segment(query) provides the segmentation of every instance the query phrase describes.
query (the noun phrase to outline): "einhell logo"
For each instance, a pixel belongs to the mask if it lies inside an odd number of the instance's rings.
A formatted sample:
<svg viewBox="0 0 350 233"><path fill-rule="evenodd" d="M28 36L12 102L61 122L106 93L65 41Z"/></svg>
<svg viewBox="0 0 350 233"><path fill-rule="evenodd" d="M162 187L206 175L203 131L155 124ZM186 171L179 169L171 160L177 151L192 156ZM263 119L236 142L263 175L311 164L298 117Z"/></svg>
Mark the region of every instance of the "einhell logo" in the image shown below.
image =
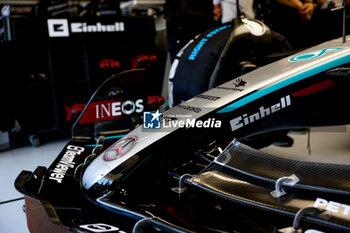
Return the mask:
<svg viewBox="0 0 350 233"><path fill-rule="evenodd" d="M254 113L249 115L246 113L241 116L237 117L236 118L231 120L230 123L232 131L234 131L250 124L277 112L291 105L291 100L290 95L288 95L284 97L279 100L281 101L271 106L266 108L263 106L260 107L258 111Z"/></svg>
<svg viewBox="0 0 350 233"><path fill-rule="evenodd" d="M89 104L86 110L79 121L80 124L84 124L89 123L109 120L120 119L127 115L130 115L136 113L142 113L144 109L143 99L139 99L135 101L129 100L125 101L120 99L114 99L116 100L111 100L94 102Z"/></svg>
<svg viewBox="0 0 350 233"><path fill-rule="evenodd" d="M48 20L48 24L49 36L52 37L69 37L69 32L68 21L65 19L50 19Z"/></svg>
<svg viewBox="0 0 350 233"><path fill-rule="evenodd" d="M73 22L69 24L67 19L48 19L48 27L49 37L68 37L70 36L70 32L73 33L92 33L115 32L122 32L125 30L123 22L116 22L112 24L105 25L100 22L98 22L95 24L88 24L85 22Z"/></svg>

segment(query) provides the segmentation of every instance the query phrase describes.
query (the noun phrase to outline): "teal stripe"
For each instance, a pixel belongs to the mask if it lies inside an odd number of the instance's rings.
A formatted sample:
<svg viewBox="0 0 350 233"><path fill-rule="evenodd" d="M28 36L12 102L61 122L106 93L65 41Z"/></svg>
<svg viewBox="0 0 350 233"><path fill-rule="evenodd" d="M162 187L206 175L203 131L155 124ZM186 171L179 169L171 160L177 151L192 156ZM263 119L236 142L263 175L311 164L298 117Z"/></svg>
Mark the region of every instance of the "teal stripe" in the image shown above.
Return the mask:
<svg viewBox="0 0 350 233"><path fill-rule="evenodd" d="M117 135L105 137L105 140L112 139L121 138L125 136L125 134L121 135ZM85 145L85 147L95 147L99 145L97 144L92 144L88 145Z"/></svg>
<svg viewBox="0 0 350 233"><path fill-rule="evenodd" d="M125 136L125 134L121 135L117 135L105 137L105 140L119 138L121 138Z"/></svg>
<svg viewBox="0 0 350 233"><path fill-rule="evenodd" d="M325 62L319 65L304 72L295 75L291 77L273 85L267 87L259 91L255 92L250 95L235 102L218 111L217 113L225 113L230 112L247 104L255 100L273 92L294 83L312 76L319 73L343 64L350 62L350 54L345 54L340 57L336 58L333 60Z"/></svg>
<svg viewBox="0 0 350 233"><path fill-rule="evenodd" d="M99 145L100 144L92 144L88 145L85 145L85 147L95 147Z"/></svg>

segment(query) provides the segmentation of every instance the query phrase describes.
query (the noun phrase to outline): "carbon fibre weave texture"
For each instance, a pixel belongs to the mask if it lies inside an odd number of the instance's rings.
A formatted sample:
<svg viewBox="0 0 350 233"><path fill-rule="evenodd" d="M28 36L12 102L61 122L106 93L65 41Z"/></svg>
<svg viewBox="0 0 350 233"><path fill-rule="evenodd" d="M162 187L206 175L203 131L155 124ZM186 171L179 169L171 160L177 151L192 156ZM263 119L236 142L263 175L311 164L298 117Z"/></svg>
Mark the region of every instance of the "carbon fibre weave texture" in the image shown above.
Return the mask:
<svg viewBox="0 0 350 233"><path fill-rule="evenodd" d="M335 192L339 191L344 193L350 194L350 165L312 162L293 160L279 157L256 150L240 143L236 143L219 156L215 162L220 165L235 171L266 182L270 182L274 183L277 179L295 174L300 180L296 186L302 186L317 187L322 189L326 189L331 192Z"/></svg>

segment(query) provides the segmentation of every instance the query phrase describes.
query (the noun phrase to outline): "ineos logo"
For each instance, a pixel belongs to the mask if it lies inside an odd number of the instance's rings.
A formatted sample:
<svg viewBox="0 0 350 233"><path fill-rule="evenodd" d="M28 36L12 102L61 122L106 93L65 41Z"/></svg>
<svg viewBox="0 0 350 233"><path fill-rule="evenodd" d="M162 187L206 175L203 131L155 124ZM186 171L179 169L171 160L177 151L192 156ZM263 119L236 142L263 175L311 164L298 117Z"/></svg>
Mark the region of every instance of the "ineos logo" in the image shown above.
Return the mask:
<svg viewBox="0 0 350 233"><path fill-rule="evenodd" d="M67 19L48 19L48 26L49 36L52 37L69 37L69 27Z"/></svg>
<svg viewBox="0 0 350 233"><path fill-rule="evenodd" d="M109 232L118 231L120 233L124 233L126 232L122 231L117 227L116 227L102 223L94 223L96 224L92 224L80 225L79 227L86 230L93 232Z"/></svg>

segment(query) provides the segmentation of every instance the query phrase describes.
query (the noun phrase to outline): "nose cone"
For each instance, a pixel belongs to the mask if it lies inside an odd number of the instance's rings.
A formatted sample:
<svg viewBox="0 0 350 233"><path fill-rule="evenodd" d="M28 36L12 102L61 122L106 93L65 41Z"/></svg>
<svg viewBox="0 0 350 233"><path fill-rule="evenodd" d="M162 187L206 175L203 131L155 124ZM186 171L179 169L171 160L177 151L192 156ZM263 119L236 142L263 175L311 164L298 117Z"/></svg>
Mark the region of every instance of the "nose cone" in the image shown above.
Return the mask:
<svg viewBox="0 0 350 233"><path fill-rule="evenodd" d="M94 166L88 166L85 171L82 178L82 183L84 188L88 190L89 188L90 190L91 186L97 182L106 175L108 174L111 169L103 160L101 156L97 157L99 158L96 158L97 161L92 165Z"/></svg>

